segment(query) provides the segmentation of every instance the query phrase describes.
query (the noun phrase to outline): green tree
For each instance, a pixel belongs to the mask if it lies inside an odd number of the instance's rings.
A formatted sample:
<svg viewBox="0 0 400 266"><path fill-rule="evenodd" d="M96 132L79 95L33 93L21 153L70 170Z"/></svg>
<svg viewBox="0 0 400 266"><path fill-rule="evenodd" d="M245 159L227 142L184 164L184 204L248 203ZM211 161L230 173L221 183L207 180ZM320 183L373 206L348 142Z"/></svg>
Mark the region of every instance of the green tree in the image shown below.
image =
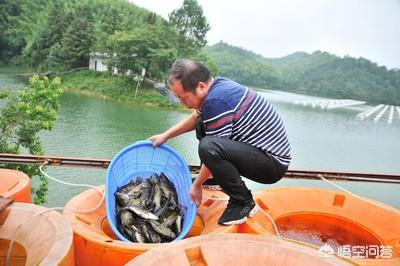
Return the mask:
<svg viewBox="0 0 400 266"><path fill-rule="evenodd" d="M114 66L118 68L121 73L123 73L130 69L135 73L141 73L142 68L146 68L146 75L151 78L156 79L162 78L176 57L176 50L172 41L169 40L168 32L164 29L162 25L148 25L126 32L117 32L108 39L107 46L107 51L110 56L107 61L109 69Z"/></svg>
<svg viewBox="0 0 400 266"><path fill-rule="evenodd" d="M8 100L4 106L0 111L0 153L7 153L18 154L23 151L35 155L43 155L43 150L40 139L37 134L42 130L51 130L54 125L60 105L59 100L62 90L60 87L60 79L58 78L51 80L47 78L41 79L37 76L33 76L30 80L30 86L21 90L17 94L3 95L7 96ZM38 204L46 203L47 187L47 179L41 175L37 166L26 165L0 164L0 168L7 168L16 169L22 171L31 177L40 176L40 183L37 188L32 189L35 195L34 202Z"/></svg>
<svg viewBox="0 0 400 266"><path fill-rule="evenodd" d="M4 0L5 9L1 5L0 10L6 12L6 25L4 35L6 46L3 53L7 62L22 64L24 63L22 53L26 46L30 45L39 31L46 25L47 19L49 1L43 0L33 0L29 1L21 0Z"/></svg>
<svg viewBox="0 0 400 266"><path fill-rule="evenodd" d="M69 17L66 13L64 8L60 0L52 2L49 13L48 12L48 17L45 23L35 34L32 41L28 43L24 50L24 55L28 63L33 66L40 66L40 68L46 70L44 62L47 58L50 52L51 47L57 43L61 42L64 33L68 25L67 23Z"/></svg>
<svg viewBox="0 0 400 266"><path fill-rule="evenodd" d="M189 57L194 55L199 49L207 44L206 35L210 28L206 18L203 14L203 10L201 6L199 6L196 0L184 0L182 7L179 8L173 11L169 14L169 21L171 25L175 28L178 33L178 41L177 39L178 47L178 57Z"/></svg>
<svg viewBox="0 0 400 266"><path fill-rule="evenodd" d="M60 72L66 69L65 63L64 62L65 52L61 45L57 42L50 49L50 51L46 59L43 64L43 67L47 70L53 72Z"/></svg>
<svg viewBox="0 0 400 266"><path fill-rule="evenodd" d="M64 36L62 41L62 45L66 54L66 62L71 68L75 68L79 67L88 66L89 60L89 53L91 52L91 48L95 40L94 35L93 19L90 7L87 5L78 7L75 14L73 19Z"/></svg>
<svg viewBox="0 0 400 266"><path fill-rule="evenodd" d="M32 66L37 66L41 64L46 58L49 52L49 42L50 33L48 27L44 27L41 29L35 34L33 42L31 42L25 47L24 52L24 58L25 56L27 62Z"/></svg>

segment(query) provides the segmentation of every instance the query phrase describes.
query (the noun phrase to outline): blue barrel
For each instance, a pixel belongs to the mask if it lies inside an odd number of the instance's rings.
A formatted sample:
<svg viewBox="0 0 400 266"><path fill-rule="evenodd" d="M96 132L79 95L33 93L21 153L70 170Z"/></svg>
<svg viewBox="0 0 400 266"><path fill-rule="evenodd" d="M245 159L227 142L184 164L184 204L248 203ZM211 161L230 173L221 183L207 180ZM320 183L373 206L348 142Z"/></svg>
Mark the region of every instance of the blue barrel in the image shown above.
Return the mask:
<svg viewBox="0 0 400 266"><path fill-rule="evenodd" d="M181 207L183 218L182 232L173 240L175 241L184 238L191 228L195 218L196 212L196 207L194 203L191 203L189 196L189 191L191 184L191 175L187 164L179 153L164 143L156 148L152 148L152 142L148 140L143 141L139 141L123 149L112 159L107 171L106 180L105 194L107 218L110 226L113 231L121 240L129 242L117 229L116 214L115 198L114 194L118 188L133 180L138 176L144 179L149 178L153 173L160 174L162 171L174 185L178 195L178 202Z"/></svg>

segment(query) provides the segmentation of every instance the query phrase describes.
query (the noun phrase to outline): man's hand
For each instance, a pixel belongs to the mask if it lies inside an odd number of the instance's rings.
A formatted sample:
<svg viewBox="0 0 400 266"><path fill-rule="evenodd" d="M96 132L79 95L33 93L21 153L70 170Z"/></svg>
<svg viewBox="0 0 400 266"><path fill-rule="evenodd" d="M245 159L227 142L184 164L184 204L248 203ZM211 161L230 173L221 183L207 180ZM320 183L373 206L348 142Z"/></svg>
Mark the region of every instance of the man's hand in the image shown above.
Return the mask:
<svg viewBox="0 0 400 266"><path fill-rule="evenodd" d="M165 133L161 133L161 134L154 135L148 138L150 140L153 142L153 146L154 148L167 141L168 139Z"/></svg>
<svg viewBox="0 0 400 266"><path fill-rule="evenodd" d="M202 197L202 186L194 183L195 184L192 184L189 192L190 200L195 203L197 207L199 207L201 203Z"/></svg>

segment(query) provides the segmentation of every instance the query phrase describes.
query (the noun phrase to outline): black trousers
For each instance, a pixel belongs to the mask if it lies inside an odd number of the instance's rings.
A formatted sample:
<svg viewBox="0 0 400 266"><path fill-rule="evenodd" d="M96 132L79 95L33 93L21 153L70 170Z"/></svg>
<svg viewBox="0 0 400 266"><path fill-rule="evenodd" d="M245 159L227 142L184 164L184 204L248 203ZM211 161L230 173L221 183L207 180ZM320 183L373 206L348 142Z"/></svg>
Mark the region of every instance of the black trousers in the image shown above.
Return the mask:
<svg viewBox="0 0 400 266"><path fill-rule="evenodd" d="M198 151L200 159L211 172L215 181L231 199L229 200L239 203L244 203L252 199L252 194L243 181L241 175L258 183L269 184L275 183L280 180L288 168L281 164L272 156L249 144L244 143L225 138L210 136L206 136L204 130L202 120L198 119L196 126L196 135L200 142L199 143Z"/></svg>

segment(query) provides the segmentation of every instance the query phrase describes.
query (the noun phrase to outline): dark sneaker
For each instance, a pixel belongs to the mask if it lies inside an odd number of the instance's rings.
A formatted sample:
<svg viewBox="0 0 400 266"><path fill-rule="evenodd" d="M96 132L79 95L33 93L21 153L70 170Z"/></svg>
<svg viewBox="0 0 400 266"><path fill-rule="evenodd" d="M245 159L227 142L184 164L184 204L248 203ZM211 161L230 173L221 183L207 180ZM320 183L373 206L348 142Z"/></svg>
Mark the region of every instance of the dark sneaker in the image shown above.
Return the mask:
<svg viewBox="0 0 400 266"><path fill-rule="evenodd" d="M255 200L251 200L248 204L244 205L236 203L229 201L227 206L225 210L217 222L221 225L225 225L240 224L244 223L247 219L247 217L251 217L255 215L258 211L258 207L254 201Z"/></svg>

